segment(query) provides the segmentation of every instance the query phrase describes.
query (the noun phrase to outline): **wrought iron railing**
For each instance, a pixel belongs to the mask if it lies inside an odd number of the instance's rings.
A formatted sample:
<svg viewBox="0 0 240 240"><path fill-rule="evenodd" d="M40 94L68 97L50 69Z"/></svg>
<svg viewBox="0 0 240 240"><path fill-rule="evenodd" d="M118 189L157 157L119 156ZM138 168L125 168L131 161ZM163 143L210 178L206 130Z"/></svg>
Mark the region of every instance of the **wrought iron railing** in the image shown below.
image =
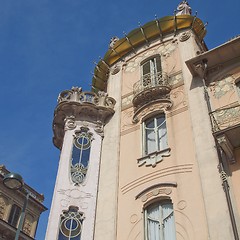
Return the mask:
<svg viewBox="0 0 240 240"><path fill-rule="evenodd" d="M214 132L220 131L226 129L233 127L239 124L240 124L240 105L236 105L238 106L227 107L219 109L216 110L210 113L213 129Z"/></svg>
<svg viewBox="0 0 240 240"><path fill-rule="evenodd" d="M143 76L142 77L140 81L136 82L133 86L133 95L135 96L144 91L149 89L158 87L165 88L166 92L170 92L170 88L169 79L168 75L162 72L158 72L154 74L146 74Z"/></svg>

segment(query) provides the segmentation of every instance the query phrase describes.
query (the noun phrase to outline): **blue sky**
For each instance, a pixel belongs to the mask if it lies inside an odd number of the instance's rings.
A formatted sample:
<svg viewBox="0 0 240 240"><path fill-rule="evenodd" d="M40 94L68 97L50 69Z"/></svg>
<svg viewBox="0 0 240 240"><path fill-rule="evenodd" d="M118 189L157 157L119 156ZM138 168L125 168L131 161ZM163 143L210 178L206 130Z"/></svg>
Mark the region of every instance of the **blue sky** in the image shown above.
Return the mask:
<svg viewBox="0 0 240 240"><path fill-rule="evenodd" d="M57 101L57 97L60 92L73 86L80 86L85 90L89 91L94 67L94 61L98 61L99 56L103 57L108 48L109 41L112 36L123 37L123 31L127 33L138 26L139 22L144 24L154 19L156 15L160 17L172 15L180 1L176 0L159 1L135 0L110 1L64 0L0 0L0 79L1 83L0 106L1 111L0 134L0 164L4 164L9 170L20 173L28 184L45 195L45 205L50 209L51 201L60 152L52 145L52 126L53 114ZM193 13L198 12L198 17L204 21L209 23L207 28L208 32L205 41L209 49L213 48L227 41L239 33L240 0L219 1L215 0L207 1L191 1L190 3ZM49 210L42 214L38 227L36 240L44 240Z"/></svg>

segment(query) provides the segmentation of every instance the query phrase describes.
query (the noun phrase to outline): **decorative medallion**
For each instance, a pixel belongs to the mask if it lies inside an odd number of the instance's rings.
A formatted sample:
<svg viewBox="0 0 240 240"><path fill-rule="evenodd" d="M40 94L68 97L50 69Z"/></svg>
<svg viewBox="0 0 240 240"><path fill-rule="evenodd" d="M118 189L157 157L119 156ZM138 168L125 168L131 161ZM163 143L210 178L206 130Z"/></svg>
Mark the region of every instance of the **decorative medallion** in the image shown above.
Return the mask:
<svg viewBox="0 0 240 240"><path fill-rule="evenodd" d="M191 32L189 31L185 31L187 32L182 33L179 38L180 42L182 42L186 41L190 38L191 34Z"/></svg>

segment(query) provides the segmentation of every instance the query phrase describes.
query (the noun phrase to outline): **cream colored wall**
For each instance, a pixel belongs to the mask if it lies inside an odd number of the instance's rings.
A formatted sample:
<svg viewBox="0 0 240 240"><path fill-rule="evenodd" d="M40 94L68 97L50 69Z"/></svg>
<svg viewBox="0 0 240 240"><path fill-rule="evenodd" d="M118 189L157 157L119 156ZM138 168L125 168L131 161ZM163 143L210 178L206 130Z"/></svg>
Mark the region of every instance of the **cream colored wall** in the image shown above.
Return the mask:
<svg viewBox="0 0 240 240"><path fill-rule="evenodd" d="M153 47L150 46L149 51L145 49L133 58L127 59L123 71L122 98L121 131L119 177L118 207L117 230L117 239L143 239L143 208L146 203L156 198L170 197L173 202L176 225L177 239L208 239L208 233L204 205L198 166L195 156L195 147L193 141L191 122L188 110L187 96L183 84L183 80L181 72L181 65L177 41L171 39L165 43L163 48L159 42ZM160 54L163 62L162 66L163 70L171 76L178 76L173 84L173 89L170 95L173 105L170 110L164 110L167 117L168 143L171 150L169 157L164 157L162 162L158 163L155 167L138 166L137 159L142 157L142 126L141 121L135 124L132 121L134 110L131 103L132 97L133 84L140 80L140 64L145 58L156 54ZM177 187L171 187L167 186L158 188L160 193L148 198L146 202L142 197L135 199L138 194L145 189L156 184L169 183L177 183ZM158 106L149 109L149 114L153 111L159 111ZM147 195L152 194L152 190L148 190Z"/></svg>

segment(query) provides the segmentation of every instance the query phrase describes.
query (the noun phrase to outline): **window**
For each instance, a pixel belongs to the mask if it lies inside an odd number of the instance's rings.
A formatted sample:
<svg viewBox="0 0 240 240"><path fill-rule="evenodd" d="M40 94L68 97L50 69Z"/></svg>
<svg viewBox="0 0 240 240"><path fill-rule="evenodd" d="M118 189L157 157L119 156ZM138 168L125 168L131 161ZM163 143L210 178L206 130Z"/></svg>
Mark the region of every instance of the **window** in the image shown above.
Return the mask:
<svg viewBox="0 0 240 240"><path fill-rule="evenodd" d="M78 212L78 208L76 207L71 206L68 211L63 211L62 215L61 213L60 226L58 240L79 240L81 239L82 225L84 217L82 213Z"/></svg>
<svg viewBox="0 0 240 240"><path fill-rule="evenodd" d="M165 201L167 202L160 202L149 205L145 210L145 240L176 240L175 226L174 215L173 206L171 202L169 201Z"/></svg>
<svg viewBox="0 0 240 240"><path fill-rule="evenodd" d="M158 80L161 79L161 70L162 72L160 56L159 55L149 59L141 64L141 68L142 82L143 87L150 87L155 86L158 84Z"/></svg>
<svg viewBox="0 0 240 240"><path fill-rule="evenodd" d="M151 118L143 122L143 131L144 137L143 135L144 145L144 149L145 155L152 153L152 152L161 151L167 148L168 147L167 140L167 132L165 115L161 113L161 115Z"/></svg>
<svg viewBox="0 0 240 240"><path fill-rule="evenodd" d="M74 139L72 153L71 174L71 178L73 182L77 185L77 184L81 184L84 180L86 176L87 173L91 147L92 135L86 128L82 128L80 132L77 132L75 137Z"/></svg>
<svg viewBox="0 0 240 240"><path fill-rule="evenodd" d="M21 212L21 208L14 204L11 209L8 221L9 224L15 227L17 227L19 219Z"/></svg>

